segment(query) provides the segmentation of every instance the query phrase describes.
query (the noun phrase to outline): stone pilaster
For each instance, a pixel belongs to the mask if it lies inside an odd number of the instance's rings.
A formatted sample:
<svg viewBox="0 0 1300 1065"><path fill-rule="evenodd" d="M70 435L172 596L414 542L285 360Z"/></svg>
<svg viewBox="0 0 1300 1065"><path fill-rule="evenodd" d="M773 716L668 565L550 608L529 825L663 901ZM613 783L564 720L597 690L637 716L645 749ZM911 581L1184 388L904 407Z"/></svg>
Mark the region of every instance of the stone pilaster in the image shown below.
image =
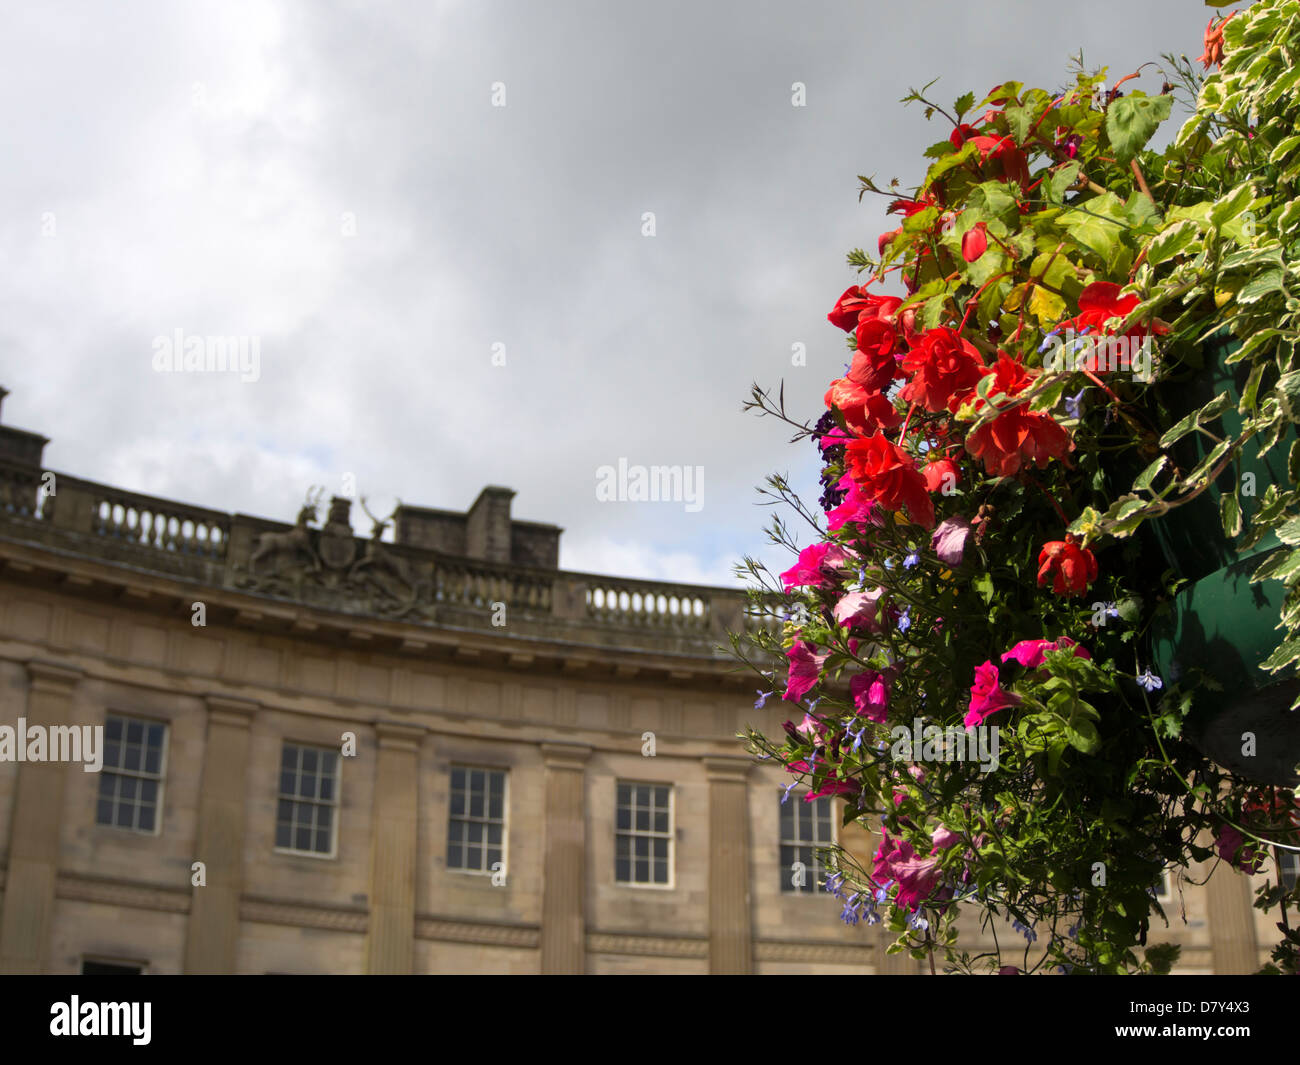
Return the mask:
<svg viewBox="0 0 1300 1065"><path fill-rule="evenodd" d="M371 834L371 874L369 894L370 909L366 940L366 973L410 975L413 971L419 804L418 781L420 745L426 731L414 726L380 722L375 726L378 743Z"/></svg>
<svg viewBox="0 0 1300 1065"><path fill-rule="evenodd" d="M0 973L35 974L49 971L48 954L57 881L66 773L83 768L56 762L21 762L18 767L13 806L9 856L0 922ZM27 662L29 685L24 716L28 726L52 727L79 723L71 720L75 689L81 671L38 661Z"/></svg>
<svg viewBox="0 0 1300 1065"><path fill-rule="evenodd" d="M1206 884L1207 923L1210 936L1213 971L1217 974L1241 975L1254 973L1260 966L1250 883L1249 878L1220 861Z"/></svg>
<svg viewBox="0 0 1300 1065"><path fill-rule="evenodd" d="M583 974L585 970L585 856L586 843L585 767L592 748L575 744L542 744L542 752L545 764L545 816L544 867L541 939L541 973L546 974Z"/></svg>
<svg viewBox="0 0 1300 1065"><path fill-rule="evenodd" d="M703 759L709 784L709 962L711 974L750 974L753 970L751 875L748 790L747 782L752 763L748 758L712 757Z"/></svg>
<svg viewBox="0 0 1300 1065"><path fill-rule="evenodd" d="M195 860L204 863L205 884L192 886L184 956L184 972L200 974L231 974L235 973L240 925L239 914L243 880L244 832L251 722L260 705L254 701L213 695L206 696L207 728L198 807Z"/></svg>

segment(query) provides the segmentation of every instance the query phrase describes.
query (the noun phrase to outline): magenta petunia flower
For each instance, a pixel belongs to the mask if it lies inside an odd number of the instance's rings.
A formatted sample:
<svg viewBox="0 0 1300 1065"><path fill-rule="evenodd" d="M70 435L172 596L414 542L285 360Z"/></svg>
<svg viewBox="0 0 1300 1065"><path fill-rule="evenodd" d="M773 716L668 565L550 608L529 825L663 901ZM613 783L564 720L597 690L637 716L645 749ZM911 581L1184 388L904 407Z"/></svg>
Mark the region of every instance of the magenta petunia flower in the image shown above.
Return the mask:
<svg viewBox="0 0 1300 1065"><path fill-rule="evenodd" d="M859 790L859 784L849 780L836 780L832 777L828 777L819 790L810 793L804 797L804 802L812 802L819 798L830 795L845 794L856 794Z"/></svg>
<svg viewBox="0 0 1300 1065"><path fill-rule="evenodd" d="M890 838L885 830L874 858L872 878L879 886L894 880L898 886L895 902L901 907L914 910L931 896L940 876L938 858L920 858L909 842Z"/></svg>
<svg viewBox="0 0 1300 1065"><path fill-rule="evenodd" d="M965 727L970 728L982 723L986 717L1003 708L1019 704L1021 701L1019 697L1002 689L999 685L998 667L989 660L975 669L975 681L971 687L970 707L964 721Z"/></svg>
<svg viewBox="0 0 1300 1065"><path fill-rule="evenodd" d="M820 587L826 582L825 568L828 564L826 556L835 545L827 543L817 543L808 546L801 551L794 565L780 575L785 591L789 592L792 588L805 586Z"/></svg>
<svg viewBox="0 0 1300 1065"><path fill-rule="evenodd" d="M931 546L941 560L948 566L956 566L962 562L967 541L972 531L970 523L963 518L956 517L946 519L938 525L931 537Z"/></svg>
<svg viewBox="0 0 1300 1065"><path fill-rule="evenodd" d="M877 526L881 525L880 510L876 503L869 497L857 482L846 476L840 480L839 487L847 487L847 493L840 505L826 512L829 531L838 531L848 522L862 523Z"/></svg>
<svg viewBox="0 0 1300 1065"><path fill-rule="evenodd" d="M819 679L821 666L827 657L827 653L815 654L815 646L797 639L787 652L788 666L788 680L787 689L782 698L789 701L796 702L815 686Z"/></svg>
<svg viewBox="0 0 1300 1065"><path fill-rule="evenodd" d="M889 686L888 679L885 675L872 670L867 670L854 676L850 683L850 693L855 706L856 713L876 723L885 723L889 698Z"/></svg>
<svg viewBox="0 0 1300 1065"><path fill-rule="evenodd" d="M1013 646L1011 650L1001 656L1001 661L1005 663L1009 660L1014 660L1028 669L1038 668L1044 661L1044 650L1063 649L1071 646L1075 647L1075 656L1087 659L1091 658L1090 652L1070 638L1063 636L1055 640L1040 639L1022 641Z"/></svg>

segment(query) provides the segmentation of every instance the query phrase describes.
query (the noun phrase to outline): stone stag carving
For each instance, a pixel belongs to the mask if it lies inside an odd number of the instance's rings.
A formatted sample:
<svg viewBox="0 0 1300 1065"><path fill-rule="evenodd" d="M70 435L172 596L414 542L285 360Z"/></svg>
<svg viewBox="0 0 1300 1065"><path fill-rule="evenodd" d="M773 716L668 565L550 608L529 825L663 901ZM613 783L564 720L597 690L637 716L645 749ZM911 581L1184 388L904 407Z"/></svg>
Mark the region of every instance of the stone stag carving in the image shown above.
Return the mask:
<svg viewBox="0 0 1300 1065"><path fill-rule="evenodd" d="M315 520L324 490L324 486L313 486L309 491L293 528L286 532L267 532L260 535L257 544L248 561L248 571L251 576L257 576L257 563L270 557L274 572L278 572L286 558L292 566L302 557L309 563L312 572L320 572L321 560L312 542L310 522Z"/></svg>
<svg viewBox="0 0 1300 1065"><path fill-rule="evenodd" d="M388 597L397 601L391 612L400 616L415 608L421 592L429 589L429 580L415 577L407 561L387 549L381 540L401 505L401 500L397 499L395 509L383 520L370 512L363 495L360 499L362 508L372 522L372 537L366 542L362 556L352 563L348 575L350 580L368 581L376 586Z"/></svg>

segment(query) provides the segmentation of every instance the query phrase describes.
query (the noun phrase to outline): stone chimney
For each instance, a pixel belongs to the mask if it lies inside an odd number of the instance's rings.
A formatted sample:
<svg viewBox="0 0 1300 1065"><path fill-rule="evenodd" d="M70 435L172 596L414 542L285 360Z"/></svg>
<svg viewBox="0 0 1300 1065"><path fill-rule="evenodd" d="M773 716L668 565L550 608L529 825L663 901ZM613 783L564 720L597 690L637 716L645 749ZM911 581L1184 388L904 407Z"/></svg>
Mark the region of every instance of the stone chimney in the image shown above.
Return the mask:
<svg viewBox="0 0 1300 1065"><path fill-rule="evenodd" d="M489 486L482 490L466 514L466 554L470 557L489 561L507 563L511 561L511 502L515 492L507 487Z"/></svg>

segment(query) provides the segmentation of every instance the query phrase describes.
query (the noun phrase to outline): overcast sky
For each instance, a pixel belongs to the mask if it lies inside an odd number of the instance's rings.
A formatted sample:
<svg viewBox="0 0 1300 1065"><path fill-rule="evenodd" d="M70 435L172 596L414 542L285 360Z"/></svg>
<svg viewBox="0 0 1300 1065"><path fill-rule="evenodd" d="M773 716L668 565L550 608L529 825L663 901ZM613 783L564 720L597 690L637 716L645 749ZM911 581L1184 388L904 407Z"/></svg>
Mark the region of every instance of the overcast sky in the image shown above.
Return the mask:
<svg viewBox="0 0 1300 1065"><path fill-rule="evenodd" d="M788 407L815 420L827 382L842 372L845 342L824 316L855 276L844 255L887 229L882 202L857 202L855 174L920 181L923 148L949 132L898 98L940 75L932 94L945 103L1010 78L1055 88L1076 51L1117 78L1165 52L1198 55L1209 10L1194 0L1055 2L671 2L421 3L41 2L5 3L0 58L0 383L10 389L3 421L50 436L46 466L74 475L193 503L291 521L309 484L339 490L347 472L377 508L404 502L464 511L486 483L515 488L514 517L563 525L561 564L571 570L727 584L734 561L765 546L755 488L771 470L787 471L817 499L815 452L772 421L740 413L752 382L785 387ZM618 463L704 467L702 505L597 501L597 469ZM183 335L258 337L261 376L155 372L155 339ZM790 366L795 343L807 345L807 367ZM806 85L806 107L792 106L792 83ZM1137 85L1159 91L1155 73Z"/></svg>

